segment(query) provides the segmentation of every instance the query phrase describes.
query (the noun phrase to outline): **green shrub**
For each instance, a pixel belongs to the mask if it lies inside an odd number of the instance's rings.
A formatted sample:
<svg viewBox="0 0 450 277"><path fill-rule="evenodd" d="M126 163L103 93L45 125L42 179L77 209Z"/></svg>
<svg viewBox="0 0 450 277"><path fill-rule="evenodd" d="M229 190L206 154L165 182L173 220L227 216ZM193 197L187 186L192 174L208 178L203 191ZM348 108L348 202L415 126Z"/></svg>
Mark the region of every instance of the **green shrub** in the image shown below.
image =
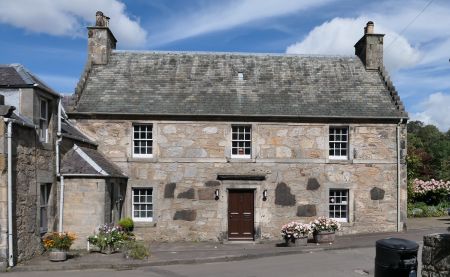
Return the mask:
<svg viewBox="0 0 450 277"><path fill-rule="evenodd" d="M448 211L447 211L450 206L450 202L442 202L435 206L428 206L426 203L422 202L419 202L415 203L408 203L408 217L439 217L447 215Z"/></svg>
<svg viewBox="0 0 450 277"><path fill-rule="evenodd" d="M136 241L128 241L124 243L123 248L122 250L127 258L139 259L142 260L148 257L150 253L146 246L142 243L144 242Z"/></svg>
<svg viewBox="0 0 450 277"><path fill-rule="evenodd" d="M130 217L126 217L122 219L121 219L118 224L120 226L126 231L129 232L133 231L134 227L134 223L132 219Z"/></svg>

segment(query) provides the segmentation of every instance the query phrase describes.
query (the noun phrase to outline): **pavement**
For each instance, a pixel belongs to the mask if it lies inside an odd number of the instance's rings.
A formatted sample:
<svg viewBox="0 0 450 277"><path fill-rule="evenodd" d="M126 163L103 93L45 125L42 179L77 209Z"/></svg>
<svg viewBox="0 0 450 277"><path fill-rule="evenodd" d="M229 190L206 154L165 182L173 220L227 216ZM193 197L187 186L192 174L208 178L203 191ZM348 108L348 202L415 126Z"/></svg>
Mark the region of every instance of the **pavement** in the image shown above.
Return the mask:
<svg viewBox="0 0 450 277"><path fill-rule="evenodd" d="M10 270L13 271L51 271L97 269L110 269L121 270L134 269L142 267L170 265L210 263L215 262L235 261L293 254L310 253L322 251L374 247L377 240L389 237L397 237L415 241L421 243L424 235L434 233L445 233L450 231L450 216L437 218L418 218L408 219L407 226L407 231L399 233L373 233L337 236L334 244L316 244L310 241L307 246L295 247L284 247L281 238L277 241L271 241L244 243L194 242L172 242L168 243L158 242L150 243L151 256L147 259L143 260L126 259L122 253L116 253L109 255L93 252L89 253L85 251L71 252L67 261L61 262L50 262L46 254L20 264Z"/></svg>

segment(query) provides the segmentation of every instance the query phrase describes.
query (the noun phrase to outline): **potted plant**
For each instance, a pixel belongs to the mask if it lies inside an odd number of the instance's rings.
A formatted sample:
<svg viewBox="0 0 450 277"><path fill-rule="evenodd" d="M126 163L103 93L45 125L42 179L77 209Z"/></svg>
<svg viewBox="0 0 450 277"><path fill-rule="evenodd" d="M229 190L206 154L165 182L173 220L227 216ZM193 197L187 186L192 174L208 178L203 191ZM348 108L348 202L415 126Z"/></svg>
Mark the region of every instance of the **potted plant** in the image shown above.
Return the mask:
<svg viewBox="0 0 450 277"><path fill-rule="evenodd" d="M311 232L311 225L302 223L294 221L289 223L282 226L281 231L282 236L285 241L286 246L294 246L306 245L307 243L308 236Z"/></svg>
<svg viewBox="0 0 450 277"><path fill-rule="evenodd" d="M335 236L335 232L340 229L340 225L338 221L331 219L327 217L318 217L318 218L314 220L310 223L313 232L314 240L318 243L330 243L334 242Z"/></svg>
<svg viewBox="0 0 450 277"><path fill-rule="evenodd" d="M67 252L70 248L76 238L74 234L66 232L59 233L57 232L47 233L43 238L43 244L45 249L50 251L49 254L49 259L52 261L65 261L67 258Z"/></svg>
<svg viewBox="0 0 450 277"><path fill-rule="evenodd" d="M117 251L124 240L129 239L131 236L126 233L121 227L108 224L99 227L97 231L94 235L88 237L88 243L93 245L99 248L100 252L107 254L111 254Z"/></svg>

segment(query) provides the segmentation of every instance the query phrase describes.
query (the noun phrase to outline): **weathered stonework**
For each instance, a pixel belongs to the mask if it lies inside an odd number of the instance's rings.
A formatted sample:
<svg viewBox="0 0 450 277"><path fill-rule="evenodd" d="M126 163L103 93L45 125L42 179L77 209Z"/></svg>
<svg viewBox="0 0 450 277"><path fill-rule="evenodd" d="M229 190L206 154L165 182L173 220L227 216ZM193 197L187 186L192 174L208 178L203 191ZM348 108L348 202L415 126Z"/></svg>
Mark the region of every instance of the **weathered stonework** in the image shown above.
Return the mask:
<svg viewBox="0 0 450 277"><path fill-rule="evenodd" d="M396 124L350 124L350 154L356 149L357 157L351 156L348 161L333 161L328 159L328 124L289 124L252 123L252 159L248 161L231 159L230 124L219 122L203 122L145 121L153 124L154 148L153 159L133 159L131 152L131 134L133 120L78 119L76 125L99 144L99 150L118 165L129 177L128 186L136 184L153 188L154 215L152 224L139 228L139 236L148 240L221 240L227 237L228 189L253 189L255 197L255 230L259 230L259 239L279 239L279 227L292 220L308 222L311 218L297 216L298 206L310 207L315 206L317 216L328 216L328 194L330 188L350 189L349 210L349 223L343 223L342 233L392 231L396 230ZM217 180L218 175L247 176L260 175L265 177L263 181ZM383 201L372 200L369 192L375 185L385 191ZM124 215L131 215L131 195L129 190L124 201ZM197 211L194 221L181 220L183 210ZM406 201L406 174L401 175L401 202ZM198 199L181 199L177 196L193 188ZM280 205L280 191L284 191L288 205ZM263 202L262 193L267 189L267 200ZM219 188L219 198L215 201L214 194ZM402 139L406 139L406 130L402 129ZM407 169L402 159L402 172ZM193 157L194 152L201 153L200 157ZM312 207L306 215L313 214ZM180 220L174 220L175 213Z"/></svg>
<svg viewBox="0 0 450 277"><path fill-rule="evenodd" d="M308 178L307 186L307 190L316 190L320 188L320 184L317 180L316 178Z"/></svg>
<svg viewBox="0 0 450 277"><path fill-rule="evenodd" d="M450 276L450 234L432 234L424 236L424 244L422 250L422 277L439 277Z"/></svg>
<svg viewBox="0 0 450 277"><path fill-rule="evenodd" d="M164 198L174 198L174 194L176 186L176 183L168 183L165 185L164 194Z"/></svg>
<svg viewBox="0 0 450 277"><path fill-rule="evenodd" d="M276 205L287 206L293 206L296 204L295 195L291 194L291 190L289 186L283 182L279 182L281 183L278 183L276 188L275 191L275 203Z"/></svg>
<svg viewBox="0 0 450 277"><path fill-rule="evenodd" d="M177 210L174 215L173 219L176 220L194 221L196 220L197 214L196 210L190 210L184 209L186 210Z"/></svg>
<svg viewBox="0 0 450 277"><path fill-rule="evenodd" d="M45 183L50 184L51 189L49 194L48 215L48 227L49 231L55 223L56 209L56 190L54 172L55 157L52 149L52 145L42 145L39 141L35 130L27 127L22 127L18 125L13 125L13 143L12 147L13 181L13 206L15 212L13 216L13 226L15 242L14 258L15 262L19 262L27 260L38 254L42 253L43 249L41 242L40 217L39 211L40 185ZM0 246L0 258L5 258L7 254L7 170L6 160L8 152L2 155L2 169L0 172ZM6 124L2 119L0 125ZM6 144L6 139L2 141ZM5 135L2 131L1 136Z"/></svg>
<svg viewBox="0 0 450 277"><path fill-rule="evenodd" d="M316 208L316 206L314 205L309 204L305 205L301 205L297 207L297 216L300 217L313 217L317 215Z"/></svg>
<svg viewBox="0 0 450 277"><path fill-rule="evenodd" d="M192 188L191 188L187 190L178 194L177 198L191 199L195 199L195 190Z"/></svg>

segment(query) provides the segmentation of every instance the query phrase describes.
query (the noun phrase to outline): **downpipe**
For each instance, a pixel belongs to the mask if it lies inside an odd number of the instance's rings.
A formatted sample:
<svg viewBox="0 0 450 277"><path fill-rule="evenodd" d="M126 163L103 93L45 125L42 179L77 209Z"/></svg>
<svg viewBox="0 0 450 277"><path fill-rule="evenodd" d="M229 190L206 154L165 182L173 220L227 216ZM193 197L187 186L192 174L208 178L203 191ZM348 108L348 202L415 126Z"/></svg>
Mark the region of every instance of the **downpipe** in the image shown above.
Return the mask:
<svg viewBox="0 0 450 277"><path fill-rule="evenodd" d="M403 119L400 119L399 124L398 122L396 130L397 132L397 232L401 232L402 231L401 222L401 203L400 199L401 195L401 167L400 146L400 129Z"/></svg>
<svg viewBox="0 0 450 277"><path fill-rule="evenodd" d="M7 172L8 176L7 181L7 199L8 205L7 204L8 211L7 209L8 232L8 263L10 267L14 267L14 262L13 255L14 251L13 244L13 216L12 207L13 209L12 200L12 127L13 121L5 118L5 121L7 125L7 147L8 157L7 164L8 168Z"/></svg>

